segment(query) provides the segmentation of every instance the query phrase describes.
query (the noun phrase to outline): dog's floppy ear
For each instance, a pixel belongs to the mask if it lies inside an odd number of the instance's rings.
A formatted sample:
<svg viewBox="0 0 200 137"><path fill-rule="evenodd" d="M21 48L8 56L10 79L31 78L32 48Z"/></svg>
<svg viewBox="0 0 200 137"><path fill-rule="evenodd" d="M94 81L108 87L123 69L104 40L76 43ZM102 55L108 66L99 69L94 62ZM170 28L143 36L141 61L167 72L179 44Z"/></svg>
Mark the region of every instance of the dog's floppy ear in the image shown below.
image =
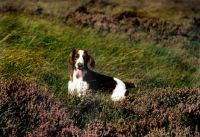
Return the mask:
<svg viewBox="0 0 200 137"><path fill-rule="evenodd" d="M95 62L93 58L89 52L87 52L89 60L88 58L88 64L89 64L91 68L95 68Z"/></svg>
<svg viewBox="0 0 200 137"><path fill-rule="evenodd" d="M74 62L73 62L75 51L76 53L76 49L74 49L70 54L68 58L68 60L71 65L73 65Z"/></svg>

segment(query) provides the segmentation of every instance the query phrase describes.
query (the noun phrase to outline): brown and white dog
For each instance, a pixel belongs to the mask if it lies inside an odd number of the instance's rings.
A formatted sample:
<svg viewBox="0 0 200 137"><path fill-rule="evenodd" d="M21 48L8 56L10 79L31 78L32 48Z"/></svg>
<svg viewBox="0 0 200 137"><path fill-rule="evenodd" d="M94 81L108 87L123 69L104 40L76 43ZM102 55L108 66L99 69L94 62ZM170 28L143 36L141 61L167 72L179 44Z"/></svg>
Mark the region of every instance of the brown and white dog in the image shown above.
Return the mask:
<svg viewBox="0 0 200 137"><path fill-rule="evenodd" d="M68 59L72 69L70 76L70 79L68 83L68 92L73 95L76 91L78 94L78 96L86 95L86 92L89 90L112 92L111 98L113 101L117 101L123 99L128 93L128 88L136 88L135 84L131 83L123 82L120 80L116 78L111 77L100 74L93 71L88 68L88 64L91 68L95 68L95 62L93 58L90 53L84 50L74 49L70 54Z"/></svg>

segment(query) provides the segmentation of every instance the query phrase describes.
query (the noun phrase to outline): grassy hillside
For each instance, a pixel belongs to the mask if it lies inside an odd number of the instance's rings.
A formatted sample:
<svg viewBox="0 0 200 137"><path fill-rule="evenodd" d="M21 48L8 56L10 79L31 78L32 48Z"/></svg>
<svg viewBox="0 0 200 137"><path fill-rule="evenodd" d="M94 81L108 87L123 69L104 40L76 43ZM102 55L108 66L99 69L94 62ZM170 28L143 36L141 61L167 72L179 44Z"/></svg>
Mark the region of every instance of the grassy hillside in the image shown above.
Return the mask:
<svg viewBox="0 0 200 137"><path fill-rule="evenodd" d="M15 77L20 77L24 79L37 81L42 84L46 84L59 91L67 89L67 84L70 68L67 60L70 52L75 48L82 48L91 52L97 64L95 71L108 75L117 77L124 80L137 83L141 89L159 87L186 87L184 86L190 87L199 86L199 72L198 65L188 54L183 51L177 51L173 50L168 47L159 47L150 42L139 42L135 43L127 40L122 35L109 33L97 33L97 31L87 28L78 28L74 29L58 22L52 22L42 19L32 18L14 14L8 14L4 15L1 15L1 60L1 74L2 80Z"/></svg>
<svg viewBox="0 0 200 137"><path fill-rule="evenodd" d="M165 4L166 0L157 4L150 4L146 1L142 2L130 2L125 0L117 1L112 0L106 1L73 1L36 1L38 2L27 1L23 4L21 0L15 1L1 1L0 14L0 83L4 83L1 87L1 93L0 99L2 106L0 106L0 135L3 135L4 128L8 131L12 130L12 126L8 123L18 112L15 106L24 108L23 103L13 100L14 107L8 107L9 101L5 100L3 96L8 97L7 93L12 89L13 84L16 89L25 93L30 90L31 98L24 101L29 105L30 101L35 101L35 96L40 96L39 93L45 91L45 98L47 89L55 98L63 103L65 107L61 106L59 112L65 113L63 119L58 116L62 123L64 118L70 118L80 130L87 129L84 135L87 136L90 134L95 135L100 132L99 136L111 136L124 135L128 136L161 135L171 135L175 134L188 135L191 129L191 134L199 133L199 102L200 72L200 55L199 26L200 20L197 13L199 7L189 4L187 10L184 10L188 1L184 0L182 7L180 2L170 1L168 8ZM109 96L96 94L89 95L83 99L72 97L68 97L67 90L70 68L68 61L68 55L75 48L80 48L88 50L92 55L96 63L96 67L94 71L107 75L116 77L125 81L136 83L139 87L131 91L133 95L123 102L114 103L110 101ZM30 119L28 125L16 125L25 136L28 131L32 136L38 132L43 132L38 126L46 123L43 121L33 126ZM64 129L67 125L66 120L64 124L58 125L53 124L49 130L59 131L59 136L62 133L75 129ZM30 86L23 82L19 84L15 81L10 81L7 79L19 79L37 83L38 89L34 86ZM12 95L13 97L26 95L17 93ZM27 112L34 113L33 108L28 108ZM47 120L53 121L47 114ZM49 106L47 105L44 109L48 110ZM37 113L42 113L39 108ZM199 1L191 1L195 4ZM49 113L55 111L53 108ZM49 134L45 131L45 135ZM65 112L66 107L68 111Z"/></svg>

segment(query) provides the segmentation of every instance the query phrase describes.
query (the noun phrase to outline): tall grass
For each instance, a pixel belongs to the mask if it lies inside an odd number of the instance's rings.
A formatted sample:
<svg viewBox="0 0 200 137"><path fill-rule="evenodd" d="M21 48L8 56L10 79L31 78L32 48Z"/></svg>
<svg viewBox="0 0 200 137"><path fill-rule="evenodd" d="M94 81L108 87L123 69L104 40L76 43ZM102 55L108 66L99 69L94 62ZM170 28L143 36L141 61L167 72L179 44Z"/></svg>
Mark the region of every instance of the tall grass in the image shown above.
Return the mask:
<svg viewBox="0 0 200 137"><path fill-rule="evenodd" d="M187 54L186 56L184 52L179 51L175 51L169 48L159 47L147 42L134 43L125 39L122 35L109 33L99 33L88 28L83 29L78 27L74 29L56 21L52 22L43 19L31 18L20 15L6 14L1 16L0 28L1 46L0 56L1 60L0 68L1 74L1 81L9 78L18 77L24 79L37 81L41 84L50 86L55 91L67 92L67 83L70 70L68 62L68 54L75 48L82 48L91 52L96 62L96 67L95 71L108 75L117 77L124 80L137 83L141 89L160 87L183 87L187 86L191 87L200 85L198 81L199 66L195 65L195 61L188 60Z"/></svg>

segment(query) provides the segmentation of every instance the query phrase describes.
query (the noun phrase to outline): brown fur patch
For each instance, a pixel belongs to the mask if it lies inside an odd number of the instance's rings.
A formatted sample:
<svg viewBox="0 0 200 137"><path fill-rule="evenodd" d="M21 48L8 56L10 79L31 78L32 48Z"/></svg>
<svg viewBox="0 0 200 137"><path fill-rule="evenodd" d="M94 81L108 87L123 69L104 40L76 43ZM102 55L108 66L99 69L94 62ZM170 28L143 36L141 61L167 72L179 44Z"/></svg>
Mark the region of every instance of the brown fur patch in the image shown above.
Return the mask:
<svg viewBox="0 0 200 137"><path fill-rule="evenodd" d="M127 90L126 89L125 96L129 96L128 95L130 92L131 91Z"/></svg>

